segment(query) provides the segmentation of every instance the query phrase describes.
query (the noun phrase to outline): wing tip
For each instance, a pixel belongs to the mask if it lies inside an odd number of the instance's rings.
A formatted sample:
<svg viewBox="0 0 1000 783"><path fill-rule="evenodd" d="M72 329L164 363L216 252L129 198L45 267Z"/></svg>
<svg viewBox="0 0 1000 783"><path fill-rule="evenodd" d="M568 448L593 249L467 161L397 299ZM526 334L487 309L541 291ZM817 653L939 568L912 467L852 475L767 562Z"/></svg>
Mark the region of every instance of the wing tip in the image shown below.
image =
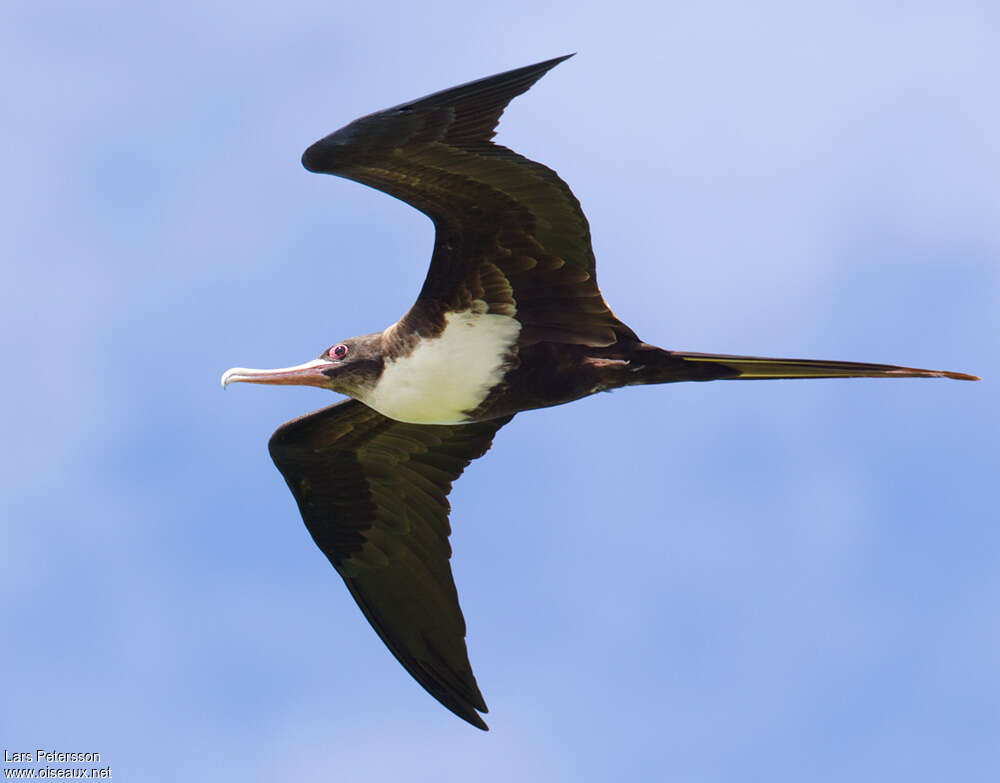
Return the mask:
<svg viewBox="0 0 1000 783"><path fill-rule="evenodd" d="M463 714L459 714L459 717L461 717L471 725L485 732L489 732L489 727L477 712L472 712L467 715Z"/></svg>
<svg viewBox="0 0 1000 783"><path fill-rule="evenodd" d="M561 55L538 63L533 67L543 67L547 70L572 57L576 56L577 52L576 51Z"/></svg>
<svg viewBox="0 0 1000 783"><path fill-rule="evenodd" d="M445 106L455 107L460 101L473 102L472 108L466 109L471 125L457 135L463 139L487 140L491 137L500 115L511 100L529 89L552 68L576 54L572 52L567 54L479 79L439 91L360 118L309 146L300 158L303 167L313 173L338 174L346 167L359 162L369 147L384 154L386 150L404 142L420 129L420 120L414 116L414 112Z"/></svg>

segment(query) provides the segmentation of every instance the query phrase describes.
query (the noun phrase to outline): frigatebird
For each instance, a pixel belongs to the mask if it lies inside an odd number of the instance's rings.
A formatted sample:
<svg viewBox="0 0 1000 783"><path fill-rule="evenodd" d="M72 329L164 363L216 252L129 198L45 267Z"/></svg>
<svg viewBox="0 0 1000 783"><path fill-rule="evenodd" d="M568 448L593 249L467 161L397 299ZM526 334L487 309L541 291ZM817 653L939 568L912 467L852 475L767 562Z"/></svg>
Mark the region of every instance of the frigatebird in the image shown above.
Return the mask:
<svg viewBox="0 0 1000 783"><path fill-rule="evenodd" d="M310 146L301 157L306 170L349 178L396 197L426 214L435 226L434 250L426 278L412 309L383 331L343 340L305 364L273 370L229 369L221 381L318 386L353 398L285 423L270 438L269 453L289 486L311 536L339 574L369 622L404 668L447 709L483 730L487 708L472 671L465 643L466 628L449 564L449 493L454 480L490 447L495 434L518 412L566 403L588 395L625 386L711 380L870 377L942 377L977 381L968 374L879 364L667 351L645 342L613 314L598 289L589 226L576 197L554 171L492 141L501 114L512 99L525 91L568 55L450 88L361 118Z"/></svg>

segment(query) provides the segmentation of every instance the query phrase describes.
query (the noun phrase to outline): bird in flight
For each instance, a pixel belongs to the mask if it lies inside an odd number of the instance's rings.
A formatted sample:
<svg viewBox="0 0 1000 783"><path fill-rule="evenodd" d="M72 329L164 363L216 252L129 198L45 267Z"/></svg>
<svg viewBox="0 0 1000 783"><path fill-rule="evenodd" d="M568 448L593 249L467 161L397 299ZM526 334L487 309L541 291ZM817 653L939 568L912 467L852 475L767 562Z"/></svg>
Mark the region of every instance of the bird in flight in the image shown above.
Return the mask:
<svg viewBox="0 0 1000 783"><path fill-rule="evenodd" d="M466 628L450 566L448 493L467 465L488 450L496 433L518 412L566 403L599 392L626 386L710 380L872 377L941 377L977 381L968 374L877 364L667 351L643 341L609 309L598 288L588 222L570 188L554 171L492 141L500 117L508 103L571 54L450 88L361 118L310 146L301 157L307 170L351 179L394 196L426 214L436 227L433 253L426 279L410 311L384 331L345 339L303 365L267 370L232 368L222 375L222 387L235 382L315 386L345 394L349 399L282 424L269 441L270 454L293 494L311 536L339 574L369 622L398 661L439 703L482 730L487 708L472 671L465 642Z"/></svg>

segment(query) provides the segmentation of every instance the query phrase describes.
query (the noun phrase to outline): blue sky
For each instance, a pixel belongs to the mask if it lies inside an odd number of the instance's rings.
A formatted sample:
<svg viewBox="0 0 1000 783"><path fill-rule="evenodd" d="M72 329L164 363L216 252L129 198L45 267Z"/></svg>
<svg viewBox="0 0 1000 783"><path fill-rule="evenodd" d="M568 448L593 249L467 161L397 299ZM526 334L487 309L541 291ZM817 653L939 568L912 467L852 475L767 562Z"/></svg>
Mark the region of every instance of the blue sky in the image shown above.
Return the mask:
<svg viewBox="0 0 1000 783"><path fill-rule="evenodd" d="M995 102L999 13L992 2L831 4L823 11L793 3L408 3L53 3L8 0L0 14L5 67L2 318L5 362L3 398L0 743L7 749L98 751L119 780L387 779L580 781L618 779L819 781L996 780L1000 707L996 377L1000 377L1000 110ZM578 52L510 106L498 140L557 169L582 201L592 226L601 285L612 307L645 339L668 348L899 363L980 373L985 381L839 381L689 384L622 391L517 418L453 491L453 568L469 627L470 656L490 709L488 735L468 727L423 693L382 646L307 533L265 447L273 428L333 399L320 390L217 386L229 366L281 366L307 360L341 338L384 328L408 308L425 273L433 230L424 216L380 193L299 167L303 147L358 116L447 86L572 51Z"/></svg>

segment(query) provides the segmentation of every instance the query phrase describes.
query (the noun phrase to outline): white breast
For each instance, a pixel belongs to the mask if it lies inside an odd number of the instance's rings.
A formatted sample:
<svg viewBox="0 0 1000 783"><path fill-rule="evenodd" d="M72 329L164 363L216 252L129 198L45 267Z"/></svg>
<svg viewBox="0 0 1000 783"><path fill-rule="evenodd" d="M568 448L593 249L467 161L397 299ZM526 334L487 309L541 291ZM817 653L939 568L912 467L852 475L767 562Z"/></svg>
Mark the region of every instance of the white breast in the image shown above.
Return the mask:
<svg viewBox="0 0 1000 783"><path fill-rule="evenodd" d="M511 316L470 311L445 314L445 328L438 337L422 340L410 355L386 363L382 374L371 393L361 401L388 417L399 421L427 424L457 424L468 420L467 413L480 405L494 386L503 378L505 357L516 341L522 325Z"/></svg>

